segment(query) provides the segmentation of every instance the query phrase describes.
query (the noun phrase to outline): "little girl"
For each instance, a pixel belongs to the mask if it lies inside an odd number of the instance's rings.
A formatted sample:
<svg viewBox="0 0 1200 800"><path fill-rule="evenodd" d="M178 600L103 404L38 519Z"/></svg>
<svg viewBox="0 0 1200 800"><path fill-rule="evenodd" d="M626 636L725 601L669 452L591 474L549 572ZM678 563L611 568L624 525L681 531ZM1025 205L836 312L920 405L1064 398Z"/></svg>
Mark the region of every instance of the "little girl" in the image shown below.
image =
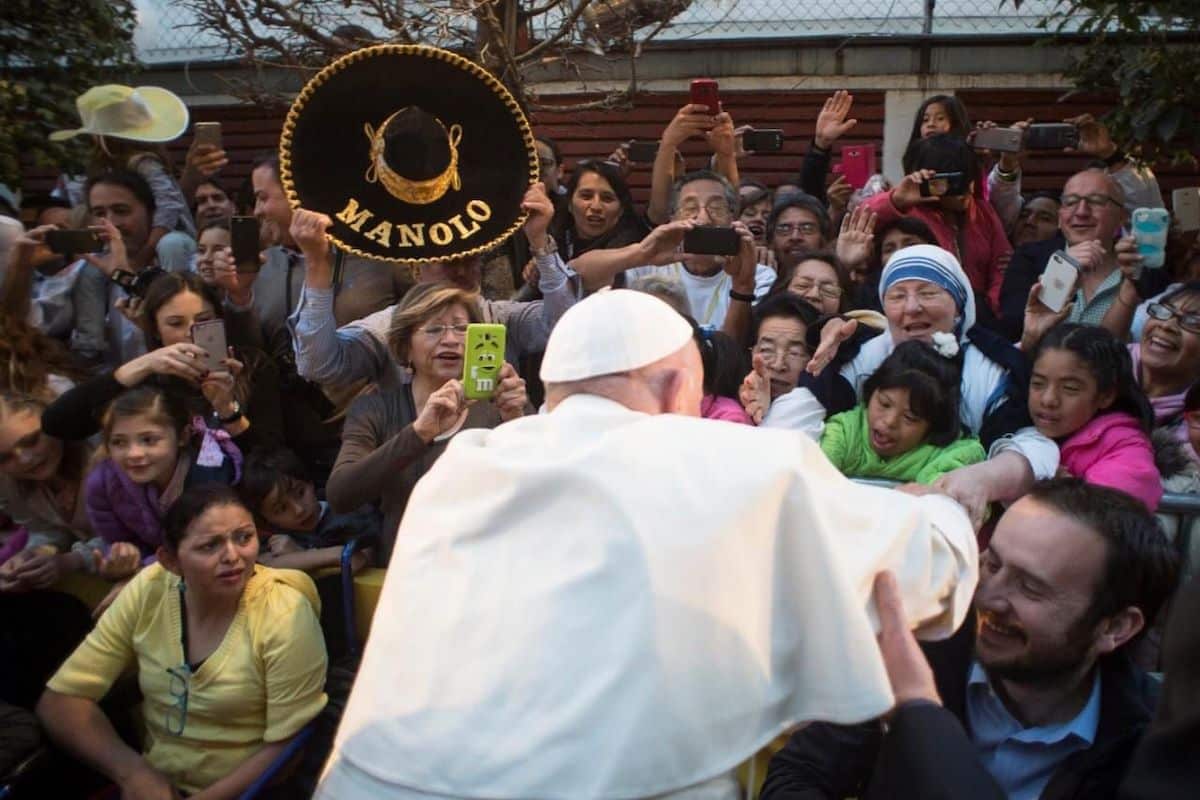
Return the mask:
<svg viewBox="0 0 1200 800"><path fill-rule="evenodd" d="M748 364L743 351L729 335L709 327L702 327L689 318L693 326L695 340L700 352L704 375L701 416L706 419L718 419L748 425L754 424L737 398L742 378L748 370Z"/></svg>
<svg viewBox="0 0 1200 800"><path fill-rule="evenodd" d="M930 345L914 340L899 344L864 384L863 402L852 410L836 414L827 421L820 442L821 448L836 467L849 477L871 477L929 484L948 471L985 460L983 448L976 438L962 437L958 406L960 377L953 361L941 356Z"/></svg>
<svg viewBox="0 0 1200 800"><path fill-rule="evenodd" d="M1061 472L1098 484L1121 490L1143 501L1150 510L1155 510L1164 492L1149 436L1154 418L1148 400L1135 381L1129 351L1109 331L1095 326L1063 323L1049 331L1034 351L1028 410L1038 431L1059 443Z"/></svg>
<svg viewBox="0 0 1200 800"><path fill-rule="evenodd" d="M94 532L109 542L127 541L137 544L145 558L150 558L162 541L162 523L168 508L185 488L206 483L235 484L240 477L242 455L225 431L210 431L201 438L192 435L194 425L179 399L156 388L144 386L125 391L111 402L102 419L102 444L101 459L86 478L85 495L86 512Z"/></svg>

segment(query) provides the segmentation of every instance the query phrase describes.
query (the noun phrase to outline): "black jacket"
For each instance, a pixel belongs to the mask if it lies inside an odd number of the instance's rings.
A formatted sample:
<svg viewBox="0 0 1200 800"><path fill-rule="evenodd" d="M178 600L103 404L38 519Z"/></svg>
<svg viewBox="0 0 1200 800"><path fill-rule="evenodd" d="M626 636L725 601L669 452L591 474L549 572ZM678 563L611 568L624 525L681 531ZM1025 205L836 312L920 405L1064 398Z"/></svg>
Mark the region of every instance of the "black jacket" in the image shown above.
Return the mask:
<svg viewBox="0 0 1200 800"><path fill-rule="evenodd" d="M979 784L982 771L957 764L952 771L930 754L945 746L951 753L962 749L944 723L944 717L935 724L894 725L885 736L878 720L851 727L816 722L797 731L771 762L761 796L765 800L837 800L852 796L868 799L936 796L930 786L941 786L940 796L983 800L990 788ZM1102 680L1100 718L1094 746L1071 755L1059 766L1041 795L1041 800L1108 800L1116 797L1117 787L1137 743L1150 720L1158 697L1158 683L1137 668L1122 652L1100 661ZM946 708L969 731L964 704L973 649L974 619L972 614L953 638L940 642L922 643ZM920 712L936 719L935 711ZM926 753L925 760L913 755Z"/></svg>

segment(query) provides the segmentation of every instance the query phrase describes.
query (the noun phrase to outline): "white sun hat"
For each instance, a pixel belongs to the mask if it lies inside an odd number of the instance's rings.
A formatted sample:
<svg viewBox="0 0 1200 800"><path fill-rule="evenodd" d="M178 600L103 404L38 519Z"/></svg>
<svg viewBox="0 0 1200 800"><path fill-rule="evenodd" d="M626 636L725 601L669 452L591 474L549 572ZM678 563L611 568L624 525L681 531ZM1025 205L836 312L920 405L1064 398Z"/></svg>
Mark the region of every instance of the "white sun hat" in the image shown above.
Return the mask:
<svg viewBox="0 0 1200 800"><path fill-rule="evenodd" d="M190 114L182 100L170 90L154 86L132 87L114 84L92 87L75 101L83 124L81 128L52 132L49 138L53 141L60 141L82 134L94 134L129 140L154 143L169 142L179 137L187 129Z"/></svg>

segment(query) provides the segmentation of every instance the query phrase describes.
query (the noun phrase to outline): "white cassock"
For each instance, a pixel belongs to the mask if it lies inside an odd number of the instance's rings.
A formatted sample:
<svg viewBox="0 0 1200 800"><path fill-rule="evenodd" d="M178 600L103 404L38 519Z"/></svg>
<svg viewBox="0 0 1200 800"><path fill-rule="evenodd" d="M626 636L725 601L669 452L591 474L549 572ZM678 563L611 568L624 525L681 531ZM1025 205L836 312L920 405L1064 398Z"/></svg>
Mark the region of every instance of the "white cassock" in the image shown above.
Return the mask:
<svg viewBox="0 0 1200 800"><path fill-rule="evenodd" d="M401 526L360 671L336 740L331 772L340 761L370 777L371 797L548 798L642 798L702 783L726 773L792 724L810 719L852 724L882 715L894 702L874 637L873 578L884 568L897 573L909 617L927 639L949 636L964 619L977 579L977 546L967 517L948 497L911 495L854 484L835 471L816 444L802 434L671 415L649 416L596 396L575 395L548 414L459 434L414 491ZM327 788L318 797L350 797Z"/></svg>

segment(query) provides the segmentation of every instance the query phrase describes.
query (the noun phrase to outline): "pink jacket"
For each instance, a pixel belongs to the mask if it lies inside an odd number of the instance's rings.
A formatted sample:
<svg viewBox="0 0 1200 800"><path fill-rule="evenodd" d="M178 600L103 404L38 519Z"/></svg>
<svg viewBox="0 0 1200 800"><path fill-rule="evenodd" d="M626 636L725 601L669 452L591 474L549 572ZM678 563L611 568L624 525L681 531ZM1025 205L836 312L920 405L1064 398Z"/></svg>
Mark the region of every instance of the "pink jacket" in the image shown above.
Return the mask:
<svg viewBox="0 0 1200 800"><path fill-rule="evenodd" d="M753 425L753 420L736 400L727 397L712 395L705 395L702 400L701 409L701 416L706 419L716 419L744 424Z"/></svg>
<svg viewBox="0 0 1200 800"><path fill-rule="evenodd" d="M999 302L1004 274L1013 251L1005 232L1003 224L991 205L977 196L973 197L963 234L964 248L960 251L956 232L938 208L924 205L916 205L906 213L902 213L893 205L890 191L874 195L865 200L864 204L878 215L877 228L902 217L912 217L927 224L936 237L938 245L956 256L975 290L986 297L993 313L999 314Z"/></svg>
<svg viewBox="0 0 1200 800"><path fill-rule="evenodd" d="M1156 510L1164 491L1149 438L1133 416L1123 412L1099 414L1078 431L1060 444L1061 467L1072 475L1088 482L1121 490L1139 499L1152 511Z"/></svg>

